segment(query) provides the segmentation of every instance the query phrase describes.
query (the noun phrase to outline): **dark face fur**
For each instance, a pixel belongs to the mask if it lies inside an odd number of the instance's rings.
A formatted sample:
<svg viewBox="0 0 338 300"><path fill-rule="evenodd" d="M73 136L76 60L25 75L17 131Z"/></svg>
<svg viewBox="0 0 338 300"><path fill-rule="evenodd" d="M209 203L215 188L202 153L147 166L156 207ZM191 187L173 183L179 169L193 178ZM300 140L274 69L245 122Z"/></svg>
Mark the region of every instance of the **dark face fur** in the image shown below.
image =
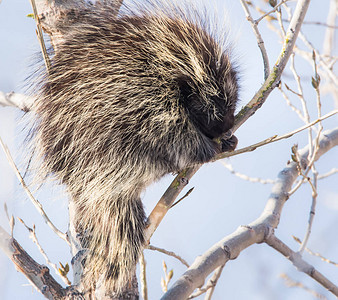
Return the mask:
<svg viewBox="0 0 338 300"><path fill-rule="evenodd" d="M234 150L237 145L237 138L233 136L230 130L234 124L234 119L235 105L238 100L237 72L230 65L229 58L226 54L222 54L220 58L215 51L218 50L214 40L206 34L203 39L205 48L203 50L196 48L196 52L200 52L200 55L203 59L207 72L207 76L213 88L214 95L209 95L206 93L202 96L204 87L199 85L191 78L187 76L177 79L177 83L180 91L179 101L186 111L190 120L200 132L208 138L212 140L221 138L222 145L220 151L229 151ZM202 30L201 34L202 38L204 33Z"/></svg>
<svg viewBox="0 0 338 300"><path fill-rule="evenodd" d="M211 97L212 106L208 107L201 102L198 95L194 94L191 89L186 83L182 83L180 91L180 100L185 107L190 119L197 128L206 136L211 139L219 138L227 132L234 124L234 109L227 107L225 97L221 97L215 96Z"/></svg>

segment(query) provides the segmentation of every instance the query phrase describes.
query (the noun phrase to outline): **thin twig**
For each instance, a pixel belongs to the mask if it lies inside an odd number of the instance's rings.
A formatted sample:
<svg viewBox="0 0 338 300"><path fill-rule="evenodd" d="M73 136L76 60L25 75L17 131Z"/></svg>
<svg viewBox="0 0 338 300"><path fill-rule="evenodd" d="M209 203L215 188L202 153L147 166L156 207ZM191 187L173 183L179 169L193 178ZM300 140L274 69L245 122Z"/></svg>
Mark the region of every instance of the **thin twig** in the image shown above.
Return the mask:
<svg viewBox="0 0 338 300"><path fill-rule="evenodd" d="M326 300L327 299L324 295L320 294L304 285L303 283L292 280L287 274L283 273L279 276L285 280L285 284L289 287L297 287L301 288L306 291L313 295L315 297L322 300Z"/></svg>
<svg viewBox="0 0 338 300"><path fill-rule="evenodd" d="M327 24L327 23L315 21L304 21L303 24L306 25L317 25L326 27L334 29L338 29L338 26L332 25ZM287 19L283 19L284 22L289 22L289 20ZM332 0L334 1L336 0Z"/></svg>
<svg viewBox="0 0 338 300"><path fill-rule="evenodd" d="M10 258L15 265L17 270L27 277L27 278L33 287L42 294L48 299L74 299L66 296L67 290L62 287L50 274L48 267L38 264L21 246L17 241L13 238L0 226L0 249ZM76 292L75 287L72 292Z"/></svg>
<svg viewBox="0 0 338 300"><path fill-rule="evenodd" d="M173 257L177 259L183 264L187 267L189 267L189 265L182 257L171 251L168 251L162 248L157 247L152 245L148 245L147 249L160 252L169 256Z"/></svg>
<svg viewBox="0 0 338 300"><path fill-rule="evenodd" d="M278 8L289 0L284 0L280 2L272 9L272 10L268 12L263 14L260 18L256 19L254 22L257 24L261 21L267 16L277 11Z"/></svg>
<svg viewBox="0 0 338 300"><path fill-rule="evenodd" d="M301 246L300 245L299 253L302 254L305 248L311 233L311 232L313 221L315 214L316 202L318 193L317 192L317 178L318 177L314 176L314 181L313 183L309 177L308 177L303 173L301 163L299 158L298 160L298 154L297 152L293 159L298 165L298 169L300 174L303 178L303 181L307 181L311 187L312 191L312 203L309 216L308 225L306 232L305 237ZM308 172L311 168L312 171L314 167L313 164L310 168L309 166L306 171ZM314 151L315 156L316 155L318 151Z"/></svg>
<svg viewBox="0 0 338 300"><path fill-rule="evenodd" d="M294 79L297 85L298 92L298 96L300 100L302 106L304 118L306 122L305 121L305 125L310 123L310 118L306 102L304 97L303 88L301 82L300 77L297 72L295 66L295 56L294 52L291 56L290 61L291 62L290 67L292 73L294 77ZM312 145L312 129L309 127L308 135L308 139L310 147L310 155L312 155L313 146Z"/></svg>
<svg viewBox="0 0 338 300"><path fill-rule="evenodd" d="M308 248L306 246L305 250L311 255L318 257L323 261L330 264L335 265L333 266L338 267L338 263L328 259L323 256L319 253L318 252L314 252ZM298 237L294 236L292 236L295 241L300 244L302 244L302 242Z"/></svg>
<svg viewBox="0 0 338 300"><path fill-rule="evenodd" d="M337 17L338 11L338 5L337 0L331 0L330 3L329 12L327 18L327 24L329 25L326 30L325 37L323 43L323 53L329 56L332 52L334 44L335 31L334 29L336 28L330 27L335 25Z"/></svg>
<svg viewBox="0 0 338 300"><path fill-rule="evenodd" d="M44 60L46 67L48 73L50 70L51 65L49 57L47 53L42 31L40 19L38 13L36 6L35 0L30 0L32 8L33 8L34 18L35 19L37 28L36 33L38 37L39 42Z"/></svg>
<svg viewBox="0 0 338 300"><path fill-rule="evenodd" d="M260 33L258 29L258 22L255 22L252 17L247 4L245 0L240 0L240 1L242 5L247 19L250 23L252 27L255 37L256 37L259 49L260 49L263 60L264 66L264 79L266 80L268 77L270 73L269 60L266 49L265 50L264 42Z"/></svg>
<svg viewBox="0 0 338 300"><path fill-rule="evenodd" d="M179 203L184 199L189 196L194 189L194 187L190 188L192 189L189 189L187 193L177 201L176 202L172 204L171 208L172 208Z"/></svg>
<svg viewBox="0 0 338 300"><path fill-rule="evenodd" d="M230 172L231 173L240 178L247 181L257 183L257 182L263 184L273 184L277 181L270 179L265 179L254 177L250 177L244 174L238 172L234 170L231 164L227 163L223 160L221 160L221 162L225 168L227 168Z"/></svg>
<svg viewBox="0 0 338 300"><path fill-rule="evenodd" d="M279 88L280 92L282 93L283 97L285 100L287 104L297 115L304 123L305 121L305 119L302 113L297 107L292 104L288 96L284 91L282 87L282 85L280 85ZM286 85L285 85L288 90L290 88Z"/></svg>
<svg viewBox="0 0 338 300"><path fill-rule="evenodd" d="M322 179L326 178L330 176L338 173L338 168L334 168L332 169L328 172L324 174L319 175L318 178L319 180Z"/></svg>
<svg viewBox="0 0 338 300"><path fill-rule="evenodd" d="M18 218L21 223L25 226L28 231L29 231L30 235L29 235L33 242L36 244L39 251L41 253L45 260L47 264L51 266L54 270L56 274L60 276L64 283L68 285L71 285L71 283L68 278L60 273L56 264L52 263L43 249L39 242L37 238L35 229L35 225L33 225L33 228L31 228L25 224L25 222L20 218Z"/></svg>
<svg viewBox="0 0 338 300"><path fill-rule="evenodd" d="M304 97L299 93L297 92L292 89L286 84L285 85L286 89L295 95L301 98L302 97ZM304 119L304 116L303 117Z"/></svg>
<svg viewBox="0 0 338 300"><path fill-rule="evenodd" d="M206 294L204 300L211 300L211 298L215 289L217 283L222 273L223 269L225 265L223 265L216 269L213 275L209 280L209 281L212 286L206 292Z"/></svg>
<svg viewBox="0 0 338 300"><path fill-rule="evenodd" d="M140 256L139 262L140 266L140 278L141 288L143 300L148 300L148 291L147 286L146 269L146 262L144 257L144 253L142 252Z"/></svg>
<svg viewBox="0 0 338 300"><path fill-rule="evenodd" d="M314 121L295 130L280 136L276 135L257 143L231 152L227 152L219 154L215 156L214 161L228 157L234 156L242 153L249 152L253 151L260 147L280 140L288 138L322 121L338 113L338 110L333 110L333 111Z"/></svg>
<svg viewBox="0 0 338 300"><path fill-rule="evenodd" d="M11 237L13 238L14 227L15 225L15 220L13 215L12 214L10 218L9 214L8 209L6 202L4 204L4 208L7 218L9 222L11 233Z"/></svg>
<svg viewBox="0 0 338 300"><path fill-rule="evenodd" d="M0 136L0 143L6 156L9 163L14 171L22 186L28 196L33 204L36 208L47 224L58 236L69 244L69 242L66 234L62 232L58 229L55 226L51 221L44 210L40 202L36 199L34 197L31 192L27 186L18 169L6 145L5 145Z"/></svg>
<svg viewBox="0 0 338 300"><path fill-rule="evenodd" d="M308 275L327 289L336 296L338 296L338 287L332 282L322 274L318 271L317 271L315 267L304 261L299 253L295 252L291 249L283 242L272 234L266 239L266 243L274 249L281 253L284 257L291 261L298 270L299 271L304 273Z"/></svg>
<svg viewBox="0 0 338 300"><path fill-rule="evenodd" d="M188 299L192 299L197 297L205 293L207 293L206 294L204 299L206 300L211 299L213 293L218 280L220 277L222 272L225 265L222 265L216 269L212 276L208 281L204 287L200 288L194 293L190 295Z"/></svg>
<svg viewBox="0 0 338 300"><path fill-rule="evenodd" d="M316 206L318 193L317 194L317 189L318 173L315 167L314 163L315 157L320 149L319 145L319 141L320 135L323 129L321 122L319 122L318 125L319 129L315 141L314 146L314 150L312 156L313 156L310 160L310 164L313 175L313 185L309 180L312 190L312 201L311 208L309 216L308 226L305 237L304 236L303 242L299 250L302 254L308 242L310 236L315 213ZM317 112L317 117L320 118L322 114L321 113L321 102L319 84L320 86L320 78L318 74L317 69L316 58L315 51L313 51L313 61L314 73L316 75L312 79L312 84L316 92Z"/></svg>
<svg viewBox="0 0 338 300"><path fill-rule="evenodd" d="M284 41L284 39L286 34L282 19L282 13L281 9L278 9L277 12L277 18L280 28L281 33L282 31L282 37ZM284 1L283 5L285 3Z"/></svg>

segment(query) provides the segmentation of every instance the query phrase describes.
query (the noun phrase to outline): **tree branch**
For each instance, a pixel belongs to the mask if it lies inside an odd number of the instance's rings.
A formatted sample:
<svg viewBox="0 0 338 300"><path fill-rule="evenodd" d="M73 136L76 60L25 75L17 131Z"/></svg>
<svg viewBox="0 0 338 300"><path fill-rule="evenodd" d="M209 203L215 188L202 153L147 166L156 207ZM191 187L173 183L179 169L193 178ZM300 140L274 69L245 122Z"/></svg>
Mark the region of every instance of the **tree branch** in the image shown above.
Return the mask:
<svg viewBox="0 0 338 300"><path fill-rule="evenodd" d="M203 285L204 280L212 271L228 262L229 260L237 258L241 251L255 243L261 243L267 241L273 233L273 230L278 226L282 210L285 203L289 197L289 192L298 175L297 162L289 162L287 166L279 173L277 181L273 187L269 198L261 216L247 226L241 226L233 233L224 238L213 246L202 255L197 258L190 267L175 283L161 299L164 300L175 299L179 300L187 299L194 289ZM319 142L319 149L314 160L317 160L325 153L338 144L338 127L337 129L325 131L321 136ZM309 146L306 147L298 152L301 160L307 159L309 152Z"/></svg>
<svg viewBox="0 0 338 300"><path fill-rule="evenodd" d="M67 277L67 275L60 272L58 267L55 263L51 262L49 258L39 242L37 237L36 234L35 225L33 225L33 229L26 225L26 223L20 218L18 218L21 223L25 226L29 233L29 236L36 245L39 251L44 258L47 264L54 269L55 273L60 276L63 281L65 284L70 286L72 284L71 283Z"/></svg>
<svg viewBox="0 0 338 300"><path fill-rule="evenodd" d="M51 65L50 61L49 56L48 56L44 40L42 30L40 18L38 13L36 5L35 0L30 0L33 11L35 22L36 20L36 28L37 26L36 32L39 42L47 71L48 73L50 70Z"/></svg>
<svg viewBox="0 0 338 300"><path fill-rule="evenodd" d="M46 223L56 234L58 236L69 244L67 234L64 233L57 228L56 227L49 218L43 208L40 202L37 199L36 200L26 184L17 167L8 149L0 137L0 143L6 156L9 163L14 171L22 186L29 198L35 207L43 218Z"/></svg>
<svg viewBox="0 0 338 300"><path fill-rule="evenodd" d="M250 12L246 1L244 0L240 0L241 3L243 7L246 17L246 18L250 23L252 27L255 36L257 40L257 43L262 55L264 67L264 79L265 81L268 77L270 72L269 61L269 60L266 49L264 45L264 42L260 33L258 29L258 24L260 20L255 22L252 17ZM265 16L261 17L264 18ZM274 8L277 9L277 7Z"/></svg>
<svg viewBox="0 0 338 300"><path fill-rule="evenodd" d="M279 136L277 135L273 136L262 141L246 147L232 151L233 152L226 152L219 154L214 157L214 161L225 158L244 153L253 151L262 146L285 139L289 138L294 135L304 130L309 128L322 121L338 113L338 110L334 110L319 118L314 121L307 124L297 129L285 134Z"/></svg>
<svg viewBox="0 0 338 300"><path fill-rule="evenodd" d="M4 252L13 262L16 266L17 270L24 274L36 289L43 294L46 298L51 299L65 299L63 298L66 294L66 290L50 275L48 267L39 264L35 261L32 258L20 245L14 238L11 238L9 234L0 226L0 247Z"/></svg>
<svg viewBox="0 0 338 300"><path fill-rule="evenodd" d="M5 106L15 107L27 112L31 109L34 99L25 95L12 92L8 93L5 94L4 92L0 91L0 106L7 107Z"/></svg>
<svg viewBox="0 0 338 300"><path fill-rule="evenodd" d="M270 246L279 252L289 260L293 263L293 264L299 271L303 272L308 275L336 296L338 297L338 287L335 285L322 274L318 271L311 265L302 259L301 254L292 250L285 244L274 235L270 235L265 242Z"/></svg>
<svg viewBox="0 0 338 300"><path fill-rule="evenodd" d="M152 246L154 245L149 245L147 248L147 249L160 252L169 256L171 256L177 259L178 260L187 267L189 267L189 264L181 257L175 253L171 251L168 251L164 249L158 247Z"/></svg>

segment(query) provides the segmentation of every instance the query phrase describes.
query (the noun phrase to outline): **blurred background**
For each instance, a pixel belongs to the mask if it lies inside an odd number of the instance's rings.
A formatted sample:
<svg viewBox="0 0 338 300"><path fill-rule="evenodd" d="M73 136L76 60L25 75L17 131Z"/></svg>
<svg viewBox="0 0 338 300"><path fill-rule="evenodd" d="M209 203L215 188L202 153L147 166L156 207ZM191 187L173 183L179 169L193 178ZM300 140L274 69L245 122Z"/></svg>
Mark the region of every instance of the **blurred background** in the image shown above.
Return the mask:
<svg viewBox="0 0 338 300"><path fill-rule="evenodd" d="M223 237L233 232L238 226L250 223L260 215L270 194L272 185L249 182L233 175L220 161L203 166L189 183L183 193L194 187L194 191L183 201L169 212L152 238L151 244L177 253L190 263ZM265 244L251 246L242 252L238 258L227 263L215 290L213 299L272 299L277 300L292 299L314 299L314 293L318 293L327 299L336 298L306 275L297 271L288 260ZM34 55L40 50L35 31L35 21L26 16L32 12L29 1L17 0L3 0L0 4L0 91L24 93L25 79L34 69ZM4 153L0 150L0 225L10 232L9 224L3 205L7 204L9 214L15 216L14 236L27 252L39 263L46 264L34 243L30 240L28 231L16 218L22 218L30 228L35 223L37 238L53 263L70 263L71 255L68 247L44 222L25 194L6 159ZM231 29L230 40L234 42L234 54L241 73L241 89L239 109L248 102L263 83L263 63L251 26L247 21L240 1L198 1L210 11L215 13L220 23ZM318 182L319 198L308 248L338 263L338 174ZM263 107L236 132L240 148L277 134L283 134L302 126L302 122L286 103L277 88L267 100ZM303 132L290 138L226 160L237 171L252 177L274 179L290 158L292 145L298 144L301 149L307 144L307 132ZM311 204L311 188L306 184L286 202L276 235L296 251L300 246L292 239L293 235L303 239L306 230ZM16 108L0 107L0 136L7 145L24 174L27 151L23 142L26 135L24 128L23 113ZM15 268L12 262L0 250L0 299L44 299ZM160 284L163 274L162 261L166 262L168 269L174 269L173 283L186 269L179 261L160 253L146 250L149 299L159 299L163 293ZM49 184L34 194L42 204L49 217L60 230L66 232L68 224L67 200L62 188ZM318 1L312 0L302 31L317 50L322 51L326 27L312 22L325 22L329 11L330 0ZM295 63L303 84L304 92L312 121L317 117L315 91L311 85L311 78L314 74L311 65L300 57L296 57ZM272 67L281 49L281 41L277 34L269 28L269 23L264 20L259 25ZM174 177L168 175L144 191L144 204L148 215ZM303 257L337 285L338 268L323 262L318 258L305 253ZM338 149L333 149L316 164L319 173L325 173L338 166ZM323 84L322 97L323 115L338 106ZM288 287L281 274L286 274L296 282L300 282L311 291L298 287ZM288 65L281 80L297 90ZM323 122L324 129L334 128L337 124L337 116ZM269 4L260 0L251 1L266 11L272 10ZM302 108L295 95L289 94L294 104ZM298 48L311 52L302 42L297 41ZM337 39L333 48L337 58ZM296 2L290 1L288 5L293 9ZM252 10L254 17L258 18L260 14ZM287 18L287 13L282 9L283 17ZM56 274L51 269L51 274L56 278ZM71 271L68 276L72 281Z"/></svg>

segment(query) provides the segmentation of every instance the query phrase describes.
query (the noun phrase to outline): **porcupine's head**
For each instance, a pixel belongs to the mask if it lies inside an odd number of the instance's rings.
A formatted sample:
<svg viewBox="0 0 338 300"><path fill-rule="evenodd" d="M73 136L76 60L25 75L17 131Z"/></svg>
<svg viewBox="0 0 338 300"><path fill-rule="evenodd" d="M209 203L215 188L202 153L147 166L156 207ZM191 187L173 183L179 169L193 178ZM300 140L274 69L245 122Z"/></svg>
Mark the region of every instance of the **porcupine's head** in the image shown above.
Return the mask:
<svg viewBox="0 0 338 300"><path fill-rule="evenodd" d="M150 59L153 69L159 72L157 76L172 90L176 91L179 105L183 106L189 118L198 130L211 139L220 138L233 127L235 107L238 100L238 75L237 68L231 57L232 46L227 43L228 32L216 32L216 25L211 22L206 13L200 14L195 9L187 8L180 10L169 5L156 7L156 12L154 18L143 11L142 25L151 30L149 34L149 47Z"/></svg>
<svg viewBox="0 0 338 300"><path fill-rule="evenodd" d="M185 61L188 72L184 73L176 78L180 93L179 100L186 109L190 119L201 132L211 139L220 137L234 125L234 114L236 102L238 101L238 82L237 73L232 65L228 54L222 50L215 40L211 37L203 30L197 27L191 27L188 29L199 31L194 35L200 37L201 41L194 45L194 41L190 41L195 48L195 57L190 57L187 55L188 60Z"/></svg>

